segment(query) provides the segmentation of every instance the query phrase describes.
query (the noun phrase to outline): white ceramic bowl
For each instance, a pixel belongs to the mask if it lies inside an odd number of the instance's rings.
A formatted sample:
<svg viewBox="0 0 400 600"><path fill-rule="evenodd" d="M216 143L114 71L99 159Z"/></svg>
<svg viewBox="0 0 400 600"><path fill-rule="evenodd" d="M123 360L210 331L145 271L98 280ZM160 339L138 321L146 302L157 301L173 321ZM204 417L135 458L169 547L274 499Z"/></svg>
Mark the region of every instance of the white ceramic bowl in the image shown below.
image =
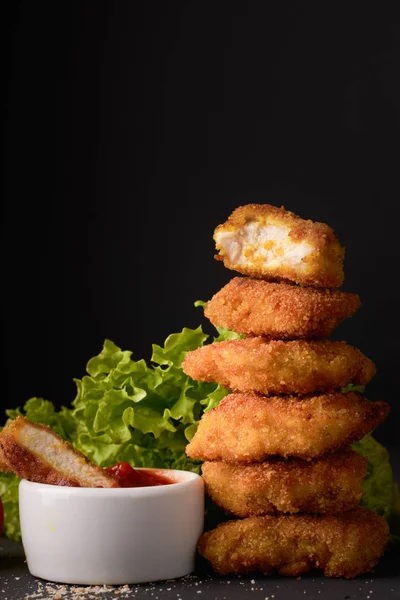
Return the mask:
<svg viewBox="0 0 400 600"><path fill-rule="evenodd" d="M203 530L204 514L204 485L201 476L187 471L154 469L156 473L167 475L176 482L170 485L130 488L77 488L35 483L22 480L19 487L19 500L22 540L29 570L32 575L54 582L75 584L100 585L112 585L147 582L181 577L194 571L196 544Z"/></svg>

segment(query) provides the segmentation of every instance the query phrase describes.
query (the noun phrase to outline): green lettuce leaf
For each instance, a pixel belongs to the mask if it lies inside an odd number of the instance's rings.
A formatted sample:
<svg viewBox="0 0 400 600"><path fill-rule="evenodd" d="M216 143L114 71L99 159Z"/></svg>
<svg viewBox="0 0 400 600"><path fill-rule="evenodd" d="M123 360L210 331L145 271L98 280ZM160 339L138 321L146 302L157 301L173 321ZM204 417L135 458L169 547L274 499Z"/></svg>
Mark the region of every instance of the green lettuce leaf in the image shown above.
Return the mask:
<svg viewBox="0 0 400 600"><path fill-rule="evenodd" d="M395 484L393 472L391 467L389 454L385 447L378 442L369 434L359 441L353 444L352 448L360 454L368 459L367 472L363 482L363 495L361 504L372 510L387 519L388 519L394 507L396 494Z"/></svg>
<svg viewBox="0 0 400 600"><path fill-rule="evenodd" d="M360 454L368 459L367 472L363 482L363 495L360 504L380 515L388 521L390 526L390 541L392 545L400 548L400 496L398 487L395 481L394 476L390 462L390 455L386 448L382 445L369 434L357 442L352 445L352 448Z"/></svg>
<svg viewBox="0 0 400 600"><path fill-rule="evenodd" d="M7 537L16 541L21 541L21 536L19 519L18 488L20 480L12 473L0 473L0 497L2 501L4 510L4 532Z"/></svg>
<svg viewBox="0 0 400 600"><path fill-rule="evenodd" d="M154 345L149 367L144 360L133 361L131 352L123 351L110 341L106 339L102 352L87 363L87 374L80 380L76 380L77 394L72 404L71 414L76 426L73 442L76 447L101 466L108 466L123 459L135 466L156 466L173 467L183 459L177 457L177 452L183 454L188 440L193 436L202 413L229 392L215 383L202 383L193 380L182 371L181 364L187 352L203 345L209 337L199 326L196 330L185 328L179 333L171 334L166 340L164 346ZM185 457L184 462L198 471L198 463Z"/></svg>
<svg viewBox="0 0 400 600"><path fill-rule="evenodd" d="M341 390L343 393L352 392L357 392L361 394L363 394L365 390L365 386L352 384L351 383L349 384L341 389Z"/></svg>

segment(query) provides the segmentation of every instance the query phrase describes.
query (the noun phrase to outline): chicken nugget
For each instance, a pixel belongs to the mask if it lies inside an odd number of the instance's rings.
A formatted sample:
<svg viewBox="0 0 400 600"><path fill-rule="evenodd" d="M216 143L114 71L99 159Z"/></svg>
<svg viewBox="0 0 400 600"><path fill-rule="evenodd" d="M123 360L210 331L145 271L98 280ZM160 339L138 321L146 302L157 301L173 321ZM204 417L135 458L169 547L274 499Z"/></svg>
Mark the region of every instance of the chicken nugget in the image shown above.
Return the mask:
<svg viewBox="0 0 400 600"><path fill-rule="evenodd" d="M266 204L250 204L236 208L226 222L216 228L214 234L216 249L220 252L214 257L224 262L225 267L243 274L272 281L289 280L307 286L334 288L341 286L344 277L343 272L344 249L340 244L334 232L328 225L305 220L287 210Z"/></svg>
<svg viewBox="0 0 400 600"><path fill-rule="evenodd" d="M359 350L343 342L327 340L310 341L302 340L289 341L273 340L269 341L261 336L252 338L215 342L188 352L182 364L183 371L195 380L218 383L232 390L244 392L254 392L266 395L283 394L306 394L317 391L324 392L338 390L349 384L366 385L376 373L375 364Z"/></svg>
<svg viewBox="0 0 400 600"><path fill-rule="evenodd" d="M360 296L336 290L307 288L285 283L270 283L260 279L241 277L235 277L210 299L206 306L204 313L214 326L230 329L247 336L264 336L280 339L294 339L328 337L339 324L357 311L360 305Z"/></svg>
<svg viewBox="0 0 400 600"><path fill-rule="evenodd" d="M247 465L234 465L222 462L206 462L202 464L202 475L209 497L225 510L240 517L257 516L278 512L295 513L302 511L308 513L333 514L354 508L362 498L362 481L366 473L368 459L349 449L342 451L310 461L298 459L288 459L274 458L261 463L255 463Z"/></svg>
<svg viewBox="0 0 400 600"><path fill-rule="evenodd" d="M202 535L198 543L198 551L211 565L218 574L243 574L257 572L269 575L276 571L281 575L290 576L299 576L315 568L322 569L325 576L352 578L369 571L376 566L387 545L389 534L388 524L382 517L365 508L358 508L335 516L303 515L287 515L252 517L225 522Z"/></svg>
<svg viewBox="0 0 400 600"><path fill-rule="evenodd" d="M19 416L4 427L0 435L0 445L11 470L19 477L33 482L75 487L91 487L112 488L119 487L118 479L92 463L81 453L47 426L30 422L25 417Z"/></svg>
<svg viewBox="0 0 400 600"><path fill-rule="evenodd" d="M194 437L186 447L186 454L191 458L206 461L221 461L233 463L261 462L274 455L307 459L316 458L328 452L332 452L360 439L380 424L388 415L390 408L387 403L378 401L370 402L357 393L349 392L300 398L296 397L266 397L254 394L245 394L233 393L223 398L218 407L203 414Z"/></svg>

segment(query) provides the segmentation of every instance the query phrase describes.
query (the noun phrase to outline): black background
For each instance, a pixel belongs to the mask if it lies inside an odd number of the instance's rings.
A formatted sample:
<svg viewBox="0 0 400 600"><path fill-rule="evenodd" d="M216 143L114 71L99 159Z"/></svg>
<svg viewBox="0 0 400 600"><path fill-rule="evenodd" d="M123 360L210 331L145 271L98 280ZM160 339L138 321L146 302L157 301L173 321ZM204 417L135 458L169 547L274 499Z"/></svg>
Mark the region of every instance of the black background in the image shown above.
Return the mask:
<svg viewBox="0 0 400 600"><path fill-rule="evenodd" d="M213 330L193 304L196 299L207 300L234 275L214 259L213 229L238 205L254 202L280 204L306 218L331 224L346 249L344 290L359 293L363 304L356 316L339 327L333 336L357 346L376 362L378 373L368 389L369 397L386 399L393 407L388 420L375 434L396 452L399 420L399 245L400 21L391 4L343 3L343 7L329 3L211 2L13 2L2 20L4 49L5 197L3 220L3 323L4 329L3 406L17 406L33 395L48 397L58 405L70 403L76 392L71 378L83 376L87 360L99 352L106 336L138 358L150 359L152 342L162 344L167 334L202 324L210 334Z"/></svg>

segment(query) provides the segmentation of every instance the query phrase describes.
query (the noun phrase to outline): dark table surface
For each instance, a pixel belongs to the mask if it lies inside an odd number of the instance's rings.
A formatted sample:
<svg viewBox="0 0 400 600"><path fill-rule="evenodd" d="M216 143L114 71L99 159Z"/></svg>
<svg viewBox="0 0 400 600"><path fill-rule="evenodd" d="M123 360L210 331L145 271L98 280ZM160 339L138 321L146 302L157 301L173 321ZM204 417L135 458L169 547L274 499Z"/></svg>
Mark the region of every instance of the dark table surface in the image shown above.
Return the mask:
<svg viewBox="0 0 400 600"><path fill-rule="evenodd" d="M203 561L199 561L195 573L180 579L125 586L74 586L51 583L31 576L26 564L22 545L11 541L4 537L0 537L0 600L117 600L148 598L150 600L234 600L251 597L257 600L321 600L392 600L400 598L400 551L387 550L373 573L351 580L326 578L316 571L300 578L264 577L260 575L219 577L215 575ZM400 482L400 456L398 451L393 453L392 466L396 480Z"/></svg>
<svg viewBox="0 0 400 600"><path fill-rule="evenodd" d="M0 600L42 600L47 599L62 600L77 599L100 600L142 598L148 598L152 600L217 600L247 598L267 600L288 600L300 598L307 600L337 600L393 600L400 597L400 553L389 552L383 557L375 572L352 580L336 579L328 579L316 572L299 578L267 577L254 575L243 577L221 577L213 575L203 564L199 564L195 574L179 579L137 585L121 586L73 586L50 583L31 576L26 565L22 546L3 537L0 540Z"/></svg>

